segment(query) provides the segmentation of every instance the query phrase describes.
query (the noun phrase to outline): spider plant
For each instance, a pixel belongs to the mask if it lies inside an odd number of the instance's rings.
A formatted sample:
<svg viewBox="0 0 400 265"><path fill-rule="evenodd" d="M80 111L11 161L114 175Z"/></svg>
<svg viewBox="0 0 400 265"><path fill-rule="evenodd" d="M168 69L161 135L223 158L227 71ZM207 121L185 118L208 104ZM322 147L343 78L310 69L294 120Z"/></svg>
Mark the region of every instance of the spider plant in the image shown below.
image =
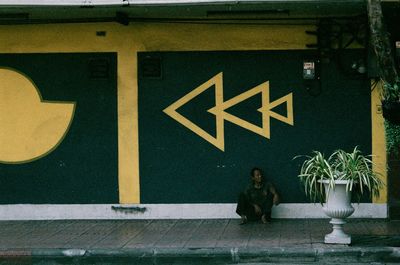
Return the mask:
<svg viewBox="0 0 400 265"><path fill-rule="evenodd" d="M313 151L313 156L306 156L306 159L303 163L300 172L299 176L300 180L304 185L306 195L310 197L314 202L318 200L318 201L323 202L325 197L324 187L320 180L334 180L334 173L328 158L327 160L322 153L318 151Z"/></svg>
<svg viewBox="0 0 400 265"><path fill-rule="evenodd" d="M356 146L350 154L342 150L338 150L333 153L331 157L334 170L338 174L335 174L337 180L347 180L348 182L346 186L346 191L353 191L354 186L356 189L356 195L360 198L363 193L367 190L372 198L372 196L378 197L380 189L383 187L383 183L381 179L380 180L380 175L372 170L373 164L372 160L369 158L372 156L364 156L360 150Z"/></svg>
<svg viewBox="0 0 400 265"><path fill-rule="evenodd" d="M335 180L347 180L346 189L348 191L353 191L359 199L365 191L368 191L371 197L374 196L379 196L379 190L383 187L383 183L379 177L379 174L374 172L372 169L373 163L369 156L364 156L356 146L351 153L348 153L343 150L337 150L334 152L327 158L319 151L313 151L313 155L307 156L301 167L300 173L298 176L300 180L304 185L306 195L310 197L312 201L316 201L325 202L326 196L323 183L320 181L324 180L328 180L328 190L334 188L335 184Z"/></svg>

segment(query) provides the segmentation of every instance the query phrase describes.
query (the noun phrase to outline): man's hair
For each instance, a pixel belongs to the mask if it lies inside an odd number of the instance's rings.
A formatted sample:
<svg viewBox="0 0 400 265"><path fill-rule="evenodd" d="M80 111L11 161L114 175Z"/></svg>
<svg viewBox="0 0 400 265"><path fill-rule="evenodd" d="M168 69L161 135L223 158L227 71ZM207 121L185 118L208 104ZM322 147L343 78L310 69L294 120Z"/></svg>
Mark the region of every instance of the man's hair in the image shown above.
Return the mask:
<svg viewBox="0 0 400 265"><path fill-rule="evenodd" d="M255 167L251 169L251 174L250 174L252 178L254 175L255 171L259 171L261 174L262 177L263 175L262 170L259 168L257 167Z"/></svg>

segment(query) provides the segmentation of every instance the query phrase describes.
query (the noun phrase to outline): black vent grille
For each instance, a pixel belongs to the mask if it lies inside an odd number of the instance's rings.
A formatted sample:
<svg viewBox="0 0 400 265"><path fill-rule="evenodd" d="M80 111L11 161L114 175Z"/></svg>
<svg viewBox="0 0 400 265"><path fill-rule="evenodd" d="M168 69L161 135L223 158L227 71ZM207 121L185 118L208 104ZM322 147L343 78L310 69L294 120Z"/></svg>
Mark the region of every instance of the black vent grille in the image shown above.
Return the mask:
<svg viewBox="0 0 400 265"><path fill-rule="evenodd" d="M157 79L161 79L162 77L162 69L161 58L159 57L145 57L140 60L139 68L141 73L141 77L144 78Z"/></svg>
<svg viewBox="0 0 400 265"><path fill-rule="evenodd" d="M97 58L95 59L90 59L88 63L89 73L89 77L92 79L106 79L110 77L110 63L108 59L104 58Z"/></svg>

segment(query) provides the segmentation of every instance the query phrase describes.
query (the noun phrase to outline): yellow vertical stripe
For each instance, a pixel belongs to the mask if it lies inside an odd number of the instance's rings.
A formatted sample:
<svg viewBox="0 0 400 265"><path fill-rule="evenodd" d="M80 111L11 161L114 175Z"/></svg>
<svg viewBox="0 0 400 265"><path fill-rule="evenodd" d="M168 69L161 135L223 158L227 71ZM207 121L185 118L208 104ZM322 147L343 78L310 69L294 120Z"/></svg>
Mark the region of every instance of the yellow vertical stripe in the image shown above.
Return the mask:
<svg viewBox="0 0 400 265"><path fill-rule="evenodd" d="M139 169L138 128L138 111L137 104L138 98L137 87L137 80L136 75L137 71L136 62L136 53L130 52L128 49L118 54L118 109L118 130L119 168L119 197L120 203L139 203L140 201ZM130 65L130 67L125 66Z"/></svg>
<svg viewBox="0 0 400 265"><path fill-rule="evenodd" d="M375 165L374 168L375 171L380 173L383 181L387 186L387 172L386 167L387 163L386 150L385 131L384 126L384 120L381 113L381 105L380 96L381 84L380 81L375 87L372 83L371 100L371 115L372 127L372 149L373 161ZM385 186L380 192L380 196L377 198L373 198L374 203L387 203L387 187Z"/></svg>

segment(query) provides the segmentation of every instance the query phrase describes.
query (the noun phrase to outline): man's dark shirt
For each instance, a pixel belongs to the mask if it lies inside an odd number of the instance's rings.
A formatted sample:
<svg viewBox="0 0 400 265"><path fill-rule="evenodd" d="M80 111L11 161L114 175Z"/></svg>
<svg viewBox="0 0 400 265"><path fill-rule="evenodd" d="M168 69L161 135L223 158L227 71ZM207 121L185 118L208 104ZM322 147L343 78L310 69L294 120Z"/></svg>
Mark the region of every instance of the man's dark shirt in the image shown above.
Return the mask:
<svg viewBox="0 0 400 265"><path fill-rule="evenodd" d="M264 205L267 201L267 198L270 198L272 194L271 195L270 189L272 186L272 184L268 182L267 183L263 183L261 187L259 188L255 188L253 183L252 183L246 188L245 193L248 200L250 204L255 204L260 206Z"/></svg>

